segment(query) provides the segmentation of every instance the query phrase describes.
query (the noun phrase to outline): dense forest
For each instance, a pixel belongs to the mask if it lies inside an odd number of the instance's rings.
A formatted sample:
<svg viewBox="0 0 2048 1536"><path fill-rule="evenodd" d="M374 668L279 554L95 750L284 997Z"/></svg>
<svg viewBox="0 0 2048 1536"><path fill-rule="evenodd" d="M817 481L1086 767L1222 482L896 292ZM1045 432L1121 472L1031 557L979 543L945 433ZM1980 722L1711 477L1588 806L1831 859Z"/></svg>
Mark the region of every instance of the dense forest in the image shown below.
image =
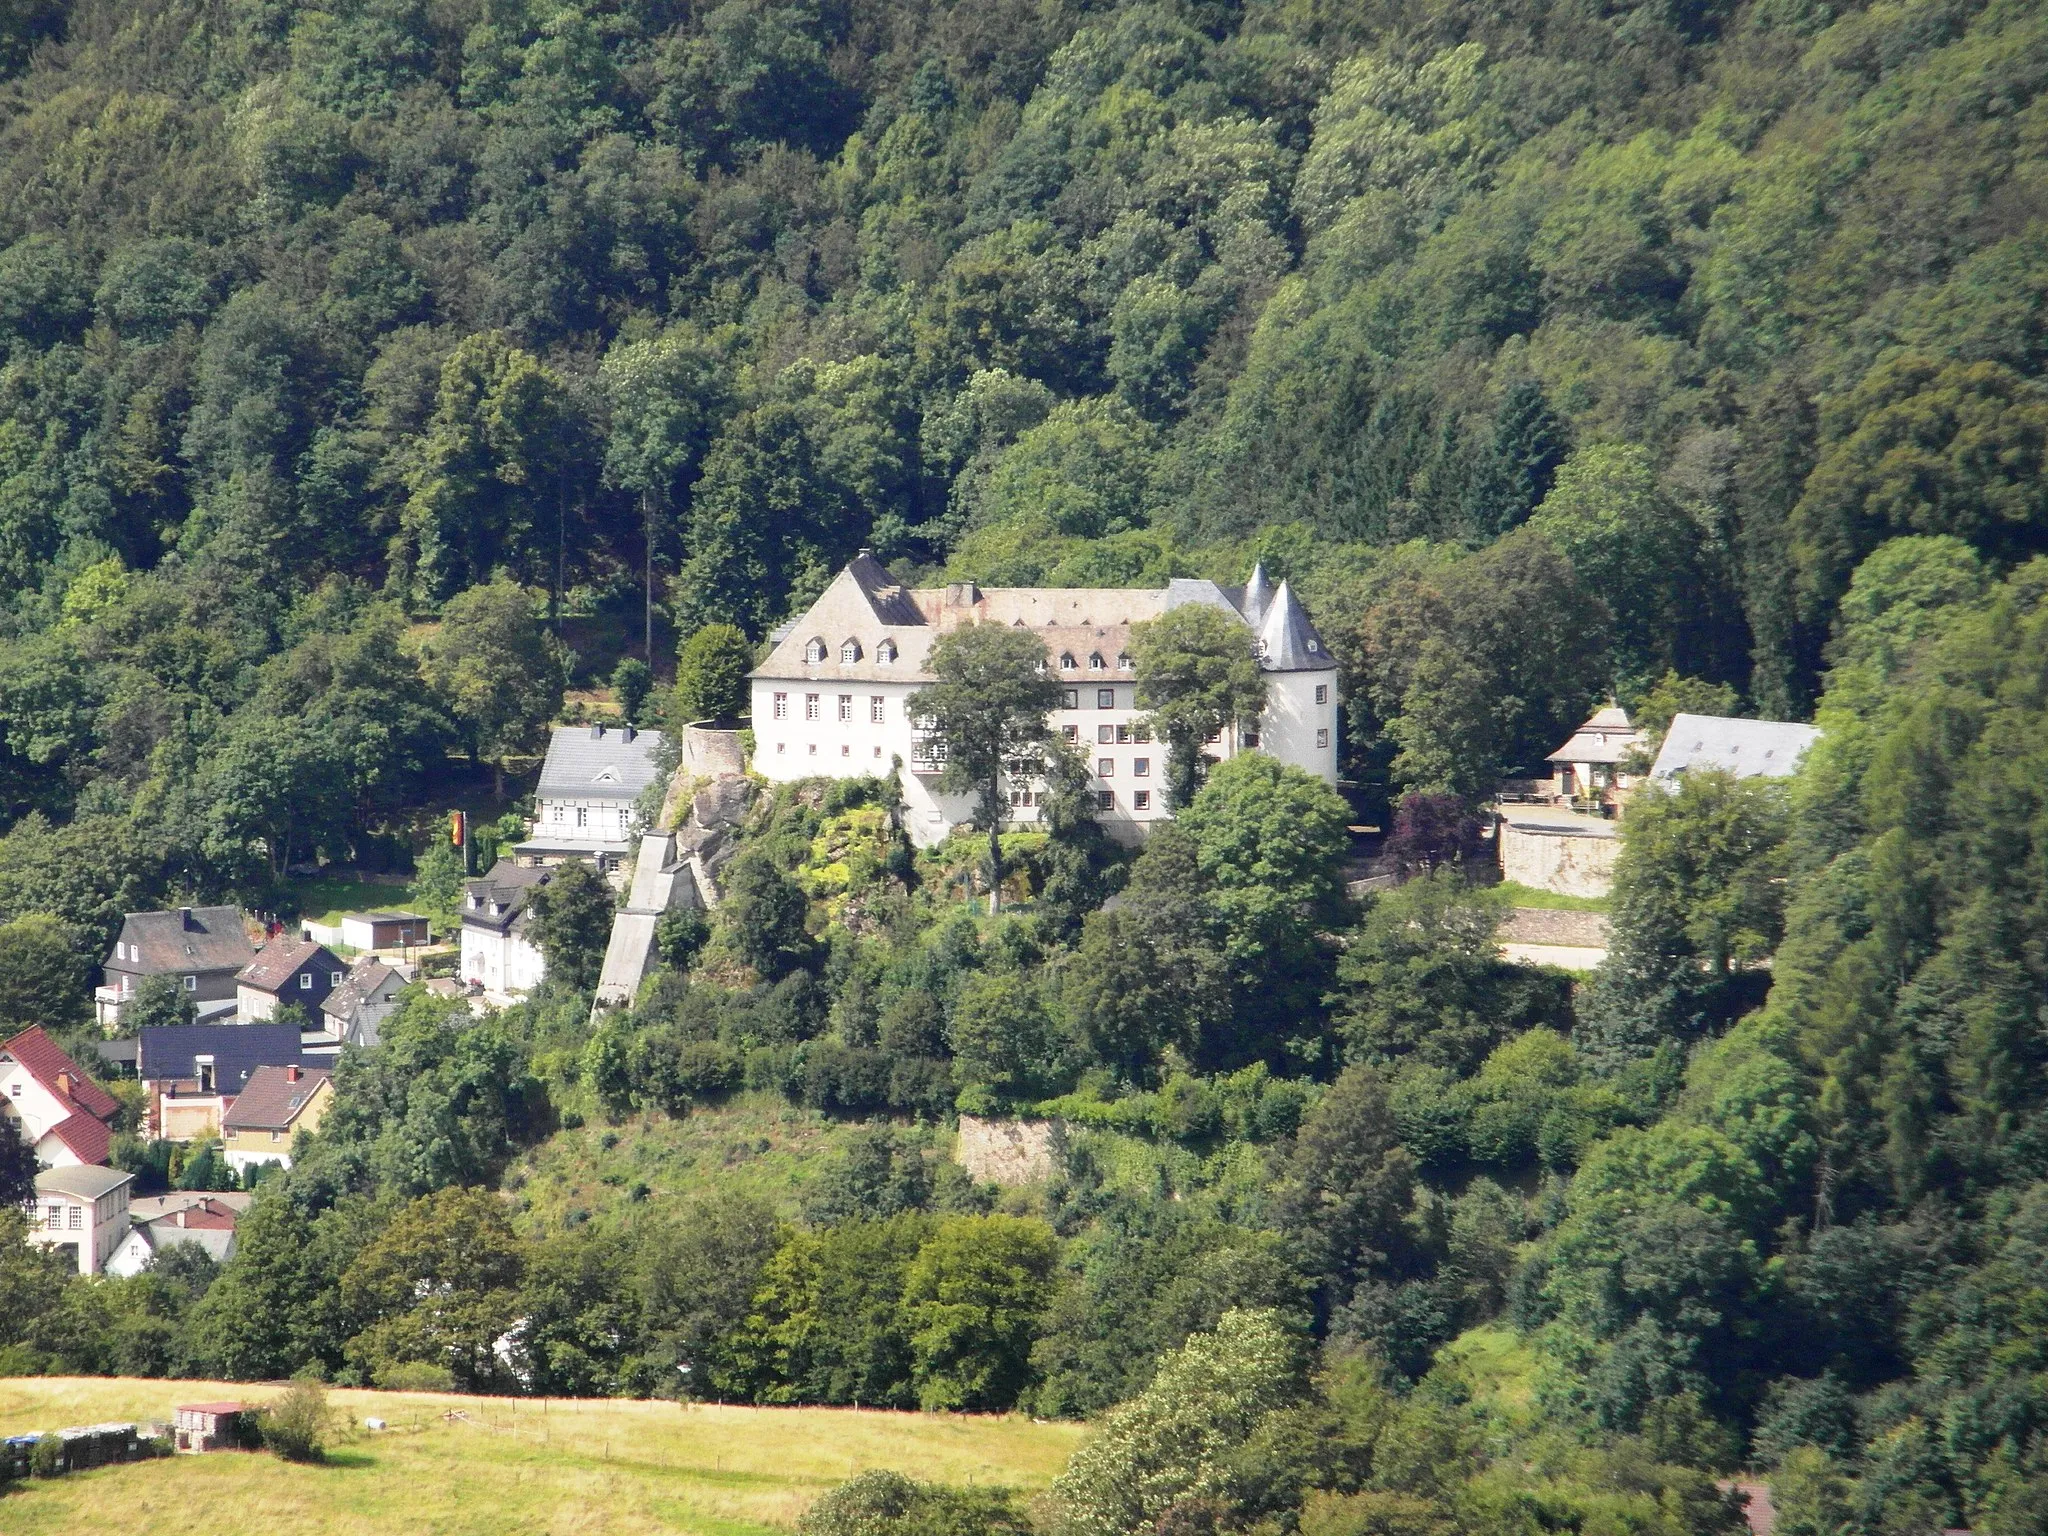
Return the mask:
<svg viewBox="0 0 2048 1536"><path fill-rule="evenodd" d="M0 1023L78 1027L117 915L187 896L292 912L295 871L411 867L449 893L458 871L424 831L448 804L509 813L547 723L671 673L680 640L728 624L756 643L864 546L908 579L1075 586L1267 572L1294 581L1342 665L1352 801L1256 756L1226 764L1135 857L1105 844L1071 792L1009 846L1020 902L998 918L970 904L978 846L909 847L886 782L796 786L758 798L718 913L663 928L664 970L593 1031L591 925L565 895L541 992L491 1018L413 994L377 1049L344 1059L336 1114L245 1220L238 1256L89 1285L0 1242L0 1368L329 1379L546 1393L714 1391L739 1398L1109 1415L1038 1518L1079 1536L1476 1536L1739 1529L1715 1482L1747 1466L1772 1483L1785 1536L2022 1535L2048 1526L2048 392L2048 14L2015 0L1128 3L534 0L0 0ZM1628 813L1606 966L1584 983L1497 960L1501 900L1444 862L1361 904L1345 897L1346 824L1358 813L1457 818L1613 694L1658 725L1681 707L1816 721L1826 733L1794 781L1691 779ZM507 1172L522 1151L572 1128L715 1112L749 1094L869 1124L792 1214L726 1190L541 1230ZM1072 1139L1050 1186L998 1195L933 1152L953 1114L1055 1113ZM860 1532L1008 1532L1019 1511L903 1489L841 1511Z"/></svg>

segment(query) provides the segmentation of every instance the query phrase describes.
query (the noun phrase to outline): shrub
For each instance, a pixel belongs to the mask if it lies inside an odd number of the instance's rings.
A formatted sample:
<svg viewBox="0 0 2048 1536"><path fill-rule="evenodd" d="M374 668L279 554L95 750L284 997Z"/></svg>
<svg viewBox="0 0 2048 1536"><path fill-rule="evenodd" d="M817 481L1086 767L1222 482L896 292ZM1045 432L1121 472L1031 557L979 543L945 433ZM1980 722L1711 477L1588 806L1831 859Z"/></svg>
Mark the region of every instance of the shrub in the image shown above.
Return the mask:
<svg viewBox="0 0 2048 1536"><path fill-rule="evenodd" d="M1030 1529L1004 1490L959 1490L917 1481L895 1472L878 1470L864 1473L822 1495L798 1523L798 1536L1010 1536Z"/></svg>
<svg viewBox="0 0 2048 1536"><path fill-rule="evenodd" d="M332 1420L323 1389L317 1381L302 1379L294 1381L284 1394L260 1412L258 1420L262 1444L283 1459L300 1462L323 1461L328 1439L332 1432Z"/></svg>
<svg viewBox="0 0 2048 1536"><path fill-rule="evenodd" d="M376 1385L386 1391L449 1392L454 1390L454 1377L447 1368L425 1362L401 1362L382 1366L375 1374Z"/></svg>
<svg viewBox="0 0 2048 1536"><path fill-rule="evenodd" d="M62 1474L65 1470L62 1441L56 1435L44 1435L39 1438L30 1453L30 1470L32 1475L39 1478L51 1478Z"/></svg>

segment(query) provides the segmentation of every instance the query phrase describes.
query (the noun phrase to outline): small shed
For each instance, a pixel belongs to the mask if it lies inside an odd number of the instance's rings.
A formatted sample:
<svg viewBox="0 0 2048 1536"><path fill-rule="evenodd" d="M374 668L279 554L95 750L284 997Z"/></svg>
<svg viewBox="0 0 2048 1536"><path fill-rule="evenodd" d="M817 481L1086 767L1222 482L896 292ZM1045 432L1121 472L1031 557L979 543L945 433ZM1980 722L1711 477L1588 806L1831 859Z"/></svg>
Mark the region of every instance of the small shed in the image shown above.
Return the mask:
<svg viewBox="0 0 2048 1536"><path fill-rule="evenodd" d="M345 946L359 950L378 950L424 946L431 943L428 918L417 914L397 910L344 914L341 923L341 941Z"/></svg>
<svg viewBox="0 0 2048 1536"><path fill-rule="evenodd" d="M202 1452L245 1448L248 1443L248 1408L238 1400L178 1406L174 1411L173 1432L174 1450L186 1452Z"/></svg>

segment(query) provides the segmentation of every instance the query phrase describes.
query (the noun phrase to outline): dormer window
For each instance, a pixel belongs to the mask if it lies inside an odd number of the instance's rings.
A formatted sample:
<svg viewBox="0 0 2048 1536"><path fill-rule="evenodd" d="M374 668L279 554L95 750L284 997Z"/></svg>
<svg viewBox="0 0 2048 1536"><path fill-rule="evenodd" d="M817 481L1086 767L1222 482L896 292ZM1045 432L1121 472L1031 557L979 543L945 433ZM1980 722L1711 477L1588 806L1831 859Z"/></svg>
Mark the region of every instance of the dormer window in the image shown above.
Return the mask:
<svg viewBox="0 0 2048 1536"><path fill-rule="evenodd" d="M898 657L898 648L892 639L885 638L879 643L876 654L877 663L887 664L895 662Z"/></svg>
<svg viewBox="0 0 2048 1536"><path fill-rule="evenodd" d="M1071 653L1062 653L1059 659L1059 664L1062 670L1074 670L1077 665L1075 658Z"/></svg>
<svg viewBox="0 0 2048 1536"><path fill-rule="evenodd" d="M1089 670L1098 672L1106 669L1106 663L1101 653L1092 653L1089 658Z"/></svg>
<svg viewBox="0 0 2048 1536"><path fill-rule="evenodd" d="M857 640L849 638L842 643L839 653L839 661L844 664L856 663L862 659L862 648Z"/></svg>
<svg viewBox="0 0 2048 1536"><path fill-rule="evenodd" d="M814 638L807 642L804 654L804 659L807 664L820 664L825 661L828 653L825 642L820 638Z"/></svg>
<svg viewBox="0 0 2048 1536"><path fill-rule="evenodd" d="M1120 653L1117 658L1117 669L1127 671L1132 670L1134 665L1131 656L1127 653Z"/></svg>

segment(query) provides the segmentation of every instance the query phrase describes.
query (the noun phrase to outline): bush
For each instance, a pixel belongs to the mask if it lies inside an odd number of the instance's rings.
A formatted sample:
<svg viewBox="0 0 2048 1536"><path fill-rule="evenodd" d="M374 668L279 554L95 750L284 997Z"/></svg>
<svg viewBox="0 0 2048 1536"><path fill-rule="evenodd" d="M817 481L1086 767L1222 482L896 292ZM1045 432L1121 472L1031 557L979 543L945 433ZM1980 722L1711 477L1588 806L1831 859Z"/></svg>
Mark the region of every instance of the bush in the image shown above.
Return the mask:
<svg viewBox="0 0 2048 1536"><path fill-rule="evenodd" d="M798 1536L1004 1536L1029 1529L1004 1490L959 1490L917 1481L894 1471L867 1471L821 1496L798 1523Z"/></svg>
<svg viewBox="0 0 2048 1536"><path fill-rule="evenodd" d="M316 1462L323 1460L333 1425L322 1386L314 1380L295 1380L283 1395L258 1413L259 1432L263 1446L287 1461Z"/></svg>
<svg viewBox="0 0 2048 1536"><path fill-rule="evenodd" d="M62 1441L56 1435L44 1435L39 1438L30 1453L30 1470L32 1475L39 1478L51 1478L62 1474L65 1470Z"/></svg>
<svg viewBox="0 0 2048 1536"><path fill-rule="evenodd" d="M375 1372L375 1382L378 1387L389 1391L452 1392L455 1386L453 1375L447 1368L424 1362L402 1362L385 1365Z"/></svg>

